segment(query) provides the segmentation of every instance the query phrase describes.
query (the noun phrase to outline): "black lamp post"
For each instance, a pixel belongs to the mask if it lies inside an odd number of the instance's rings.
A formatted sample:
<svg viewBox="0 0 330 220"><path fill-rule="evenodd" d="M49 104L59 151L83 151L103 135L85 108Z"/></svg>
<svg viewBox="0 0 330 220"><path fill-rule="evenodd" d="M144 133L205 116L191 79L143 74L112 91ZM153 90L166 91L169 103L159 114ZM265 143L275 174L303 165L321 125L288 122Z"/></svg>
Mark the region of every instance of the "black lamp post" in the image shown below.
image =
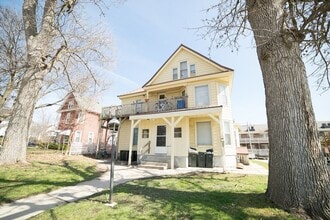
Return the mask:
<svg viewBox="0 0 330 220"><path fill-rule="evenodd" d="M115 117L113 117L108 123L108 127L111 131L111 136L112 140L111 147L111 161L110 180L110 189L109 202L109 206L113 207L114 206L117 204L114 202L113 201L113 191L114 173L114 169L115 151L115 133L118 129L120 123L118 119Z"/></svg>

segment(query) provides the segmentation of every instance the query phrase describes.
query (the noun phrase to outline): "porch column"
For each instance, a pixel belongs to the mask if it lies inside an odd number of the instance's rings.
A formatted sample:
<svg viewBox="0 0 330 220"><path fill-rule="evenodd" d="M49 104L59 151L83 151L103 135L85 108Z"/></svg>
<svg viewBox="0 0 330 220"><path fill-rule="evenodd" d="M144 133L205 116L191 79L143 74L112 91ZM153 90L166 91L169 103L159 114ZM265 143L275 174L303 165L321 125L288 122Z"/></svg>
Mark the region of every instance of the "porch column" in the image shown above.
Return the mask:
<svg viewBox="0 0 330 220"><path fill-rule="evenodd" d="M171 157L171 169L174 169L174 152L175 154L174 147L174 127L180 122L183 117L184 116L180 116L176 121L173 115L170 122L167 118L163 118L165 122L169 125L170 129L168 130L170 130L169 135L170 135Z"/></svg>
<svg viewBox="0 0 330 220"><path fill-rule="evenodd" d="M135 122L134 123L134 118L132 121L131 119L131 124L130 139L129 149L128 162L128 166L132 165L131 164L131 158L132 152L133 142L134 132L134 128L140 123L141 119L140 119Z"/></svg>

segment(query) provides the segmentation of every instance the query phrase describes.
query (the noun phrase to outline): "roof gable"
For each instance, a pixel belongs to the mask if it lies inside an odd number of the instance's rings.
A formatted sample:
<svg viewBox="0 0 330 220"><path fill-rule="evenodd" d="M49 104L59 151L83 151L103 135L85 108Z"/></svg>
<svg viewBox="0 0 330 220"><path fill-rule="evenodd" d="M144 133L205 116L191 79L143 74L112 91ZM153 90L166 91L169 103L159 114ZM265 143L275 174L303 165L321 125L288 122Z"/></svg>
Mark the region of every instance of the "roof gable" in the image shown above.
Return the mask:
<svg viewBox="0 0 330 220"><path fill-rule="evenodd" d="M157 71L147 83L143 87L149 86L155 84L173 81L173 68L177 68L179 79L180 77L180 62L187 61L187 69L189 74L190 65L195 65L196 71L196 76L224 72L233 71L232 69L221 65L199 53L188 47L182 44L174 51L174 52Z"/></svg>
<svg viewBox="0 0 330 220"><path fill-rule="evenodd" d="M68 94L65 96L63 103L59 110L60 111L66 110L70 109L68 107L70 101L74 101L74 107L71 109L78 109L85 110L91 112L97 113L101 113L101 109L102 109L101 105L96 101L94 97L80 96L79 94L72 92Z"/></svg>

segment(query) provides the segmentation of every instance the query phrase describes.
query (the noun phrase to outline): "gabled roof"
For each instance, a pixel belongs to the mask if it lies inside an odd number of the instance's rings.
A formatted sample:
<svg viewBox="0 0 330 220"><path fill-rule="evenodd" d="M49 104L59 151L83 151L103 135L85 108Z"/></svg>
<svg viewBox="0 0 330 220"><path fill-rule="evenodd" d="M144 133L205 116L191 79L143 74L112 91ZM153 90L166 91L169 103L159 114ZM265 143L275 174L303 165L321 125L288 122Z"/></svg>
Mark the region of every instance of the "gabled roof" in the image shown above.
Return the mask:
<svg viewBox="0 0 330 220"><path fill-rule="evenodd" d="M153 80L158 74L169 62L178 52L182 50L186 50L209 62L218 67L224 69L226 69L226 71L232 71L234 70L228 67L224 67L226 66L221 65L205 56L194 50L188 47L183 44L181 44L174 52L164 63L156 72L151 78L150 80L145 83L142 87L142 88L146 87L149 83L153 81Z"/></svg>
<svg viewBox="0 0 330 220"><path fill-rule="evenodd" d="M95 97L87 96L82 96L76 93L73 92L69 93L68 93L65 98L62 105L59 110L60 111L68 101L69 98L72 94L79 107L79 109L85 110L91 112L97 113L101 113L102 107L96 100Z"/></svg>

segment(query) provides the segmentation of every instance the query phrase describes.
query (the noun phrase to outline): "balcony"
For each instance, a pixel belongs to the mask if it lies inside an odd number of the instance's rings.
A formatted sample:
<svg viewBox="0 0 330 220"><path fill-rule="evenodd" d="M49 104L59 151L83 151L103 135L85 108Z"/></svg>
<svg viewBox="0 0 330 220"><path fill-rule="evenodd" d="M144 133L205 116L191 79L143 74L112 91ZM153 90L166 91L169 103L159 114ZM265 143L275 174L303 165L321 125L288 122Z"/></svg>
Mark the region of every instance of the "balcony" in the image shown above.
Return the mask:
<svg viewBox="0 0 330 220"><path fill-rule="evenodd" d="M269 143L269 141L268 137L263 137L255 138L257 137L253 137L249 138L240 138L240 143L245 144L251 143L250 142L250 140L252 144L257 143Z"/></svg>
<svg viewBox="0 0 330 220"><path fill-rule="evenodd" d="M102 110L102 119L114 117L112 116L125 116L141 114L163 113L168 112L182 110L187 109L187 96L178 96L180 97L171 98L171 99L151 100L144 102L136 102L131 104L115 106L105 107Z"/></svg>

